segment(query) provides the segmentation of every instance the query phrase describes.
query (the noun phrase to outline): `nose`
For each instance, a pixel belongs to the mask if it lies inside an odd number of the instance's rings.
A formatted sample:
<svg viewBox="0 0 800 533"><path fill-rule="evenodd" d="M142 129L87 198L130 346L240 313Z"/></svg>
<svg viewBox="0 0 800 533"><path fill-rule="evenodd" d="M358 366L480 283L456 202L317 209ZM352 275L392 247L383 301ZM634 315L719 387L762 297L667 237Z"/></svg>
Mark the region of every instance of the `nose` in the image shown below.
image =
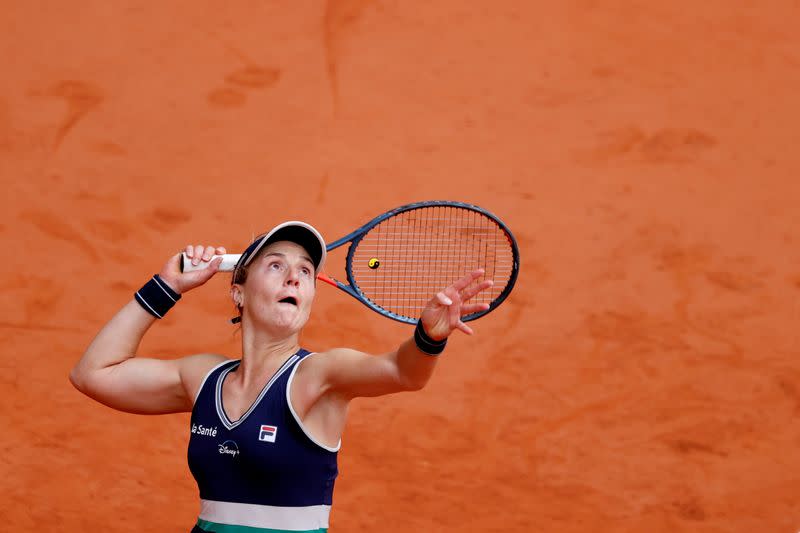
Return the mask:
<svg viewBox="0 0 800 533"><path fill-rule="evenodd" d="M299 280L300 280L297 269L293 268L288 268L285 282L287 286L292 286L299 287Z"/></svg>

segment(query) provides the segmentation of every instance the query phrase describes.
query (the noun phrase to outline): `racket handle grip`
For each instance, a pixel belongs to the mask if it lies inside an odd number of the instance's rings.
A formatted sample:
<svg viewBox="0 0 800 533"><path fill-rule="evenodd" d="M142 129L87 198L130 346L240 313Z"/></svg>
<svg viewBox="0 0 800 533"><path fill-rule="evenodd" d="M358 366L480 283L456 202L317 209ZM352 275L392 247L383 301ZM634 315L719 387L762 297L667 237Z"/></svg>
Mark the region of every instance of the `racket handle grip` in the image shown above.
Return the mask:
<svg viewBox="0 0 800 533"><path fill-rule="evenodd" d="M219 271L233 271L235 266L242 254L227 254L223 255L215 255L212 260L222 256L222 262L219 267ZM181 253L180 262L180 267L182 272L189 272L206 269L209 266L210 262L201 262L197 265L193 265L185 253Z"/></svg>

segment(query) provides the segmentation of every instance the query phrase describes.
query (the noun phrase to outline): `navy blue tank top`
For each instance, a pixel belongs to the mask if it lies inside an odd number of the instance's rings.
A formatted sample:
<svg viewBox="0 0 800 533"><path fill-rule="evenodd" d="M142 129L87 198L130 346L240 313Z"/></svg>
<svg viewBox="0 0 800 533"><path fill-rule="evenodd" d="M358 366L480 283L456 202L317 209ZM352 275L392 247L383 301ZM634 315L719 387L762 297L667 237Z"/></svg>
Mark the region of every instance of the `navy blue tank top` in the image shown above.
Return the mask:
<svg viewBox="0 0 800 533"><path fill-rule="evenodd" d="M307 433L289 400L289 388L298 364L311 353L301 349L286 361L264 387L252 406L235 422L228 418L222 406L222 386L226 376L240 365L240 360L225 361L210 371L200 388L192 412L188 457L189 467L198 485L201 502L201 510L195 530L235 532L262 528L274 531L326 531L337 470L337 455L339 447L331 448L317 442Z"/></svg>

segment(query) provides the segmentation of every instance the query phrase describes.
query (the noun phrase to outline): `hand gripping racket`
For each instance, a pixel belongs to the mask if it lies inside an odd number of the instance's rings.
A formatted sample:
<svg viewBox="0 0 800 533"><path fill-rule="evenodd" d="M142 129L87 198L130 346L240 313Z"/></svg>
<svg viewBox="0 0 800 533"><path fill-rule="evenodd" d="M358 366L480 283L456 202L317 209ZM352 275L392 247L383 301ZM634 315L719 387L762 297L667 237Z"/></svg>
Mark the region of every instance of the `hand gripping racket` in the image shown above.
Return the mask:
<svg viewBox="0 0 800 533"><path fill-rule="evenodd" d="M344 291L378 313L401 322L415 324L429 299L467 273L479 268L486 270L483 279L491 279L494 283L492 287L474 297L475 303L488 303L490 308L461 317L464 322L474 320L496 309L510 294L519 273L519 254L516 240L506 225L494 215L475 205L449 201L425 201L402 206L380 215L358 229L326 246L328 252L350 242L345 265L347 284L318 272L317 278ZM241 254L225 254L219 270L232 271ZM181 269L189 270L207 267L207 263L195 266L183 255Z"/></svg>

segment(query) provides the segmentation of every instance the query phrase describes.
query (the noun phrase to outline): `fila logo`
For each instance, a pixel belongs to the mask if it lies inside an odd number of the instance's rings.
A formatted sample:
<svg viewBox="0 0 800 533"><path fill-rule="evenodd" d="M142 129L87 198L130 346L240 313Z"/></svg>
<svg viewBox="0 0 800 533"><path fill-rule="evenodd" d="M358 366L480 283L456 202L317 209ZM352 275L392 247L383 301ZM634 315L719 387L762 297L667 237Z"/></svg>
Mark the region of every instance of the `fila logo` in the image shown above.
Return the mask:
<svg viewBox="0 0 800 533"><path fill-rule="evenodd" d="M263 442L270 442L274 443L276 439L277 429L279 429L275 426L267 425L261 425L260 427L259 440Z"/></svg>

